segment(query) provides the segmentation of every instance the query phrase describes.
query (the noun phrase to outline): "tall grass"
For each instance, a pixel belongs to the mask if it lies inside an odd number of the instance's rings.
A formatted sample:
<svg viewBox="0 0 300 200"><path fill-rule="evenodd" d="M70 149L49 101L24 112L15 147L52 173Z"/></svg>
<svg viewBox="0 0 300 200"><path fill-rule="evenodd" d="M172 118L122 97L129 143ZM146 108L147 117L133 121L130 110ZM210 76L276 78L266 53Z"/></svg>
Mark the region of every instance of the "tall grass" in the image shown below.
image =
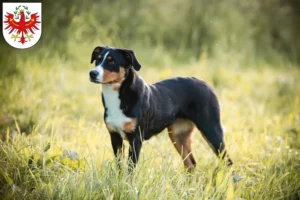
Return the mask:
<svg viewBox="0 0 300 200"><path fill-rule="evenodd" d="M234 162L233 168L227 168L220 163L198 132L196 132L193 147L198 165L194 174L185 174L181 160L168 138L166 132L144 143L140 162L134 175L128 175L124 162L124 169L119 172L114 161L108 133L103 122L103 110L100 97L101 87L88 82L89 65L81 70L73 62L53 61L50 67L40 67L50 62L29 62L22 63L20 75L5 80L2 84L11 89L6 92L7 101L3 105L5 116L11 118L12 122L6 127L0 149L0 196L4 199L145 199L295 199L299 197L299 150L300 146L299 127L299 108L300 104L299 71L294 68L285 69L281 68L274 69L266 66L262 69L234 69L227 66L216 68L204 62L175 68L170 66L157 69L144 66L140 72L147 82L154 82L164 78L176 76L195 76L209 82L215 89L222 107L222 121L226 129L226 140L229 152Z"/></svg>
<svg viewBox="0 0 300 200"><path fill-rule="evenodd" d="M54 2L50 1L43 1L43 30L42 37L37 45L24 51L12 49L1 41L0 60L0 199L300 199L300 172L299 168L300 130L299 36L300 28L298 2L293 0L239 1L234 0L210 1L183 0L165 1L115 1L109 0L96 1L63 0ZM167 78L178 76L193 76L207 81L215 90L221 104L223 124L226 130L225 139L229 153L235 164L229 169L219 162L199 133L195 133L193 147L198 167L192 175L185 173L180 157L164 132L143 144L141 159L134 174L129 176L124 163L124 169L119 171L116 166L108 134L103 121L103 107L101 101L101 86L90 83L88 79L88 72L93 66L89 64L90 55L93 48L99 45L106 45L129 48L135 51L143 69L138 73L147 81L151 83Z"/></svg>

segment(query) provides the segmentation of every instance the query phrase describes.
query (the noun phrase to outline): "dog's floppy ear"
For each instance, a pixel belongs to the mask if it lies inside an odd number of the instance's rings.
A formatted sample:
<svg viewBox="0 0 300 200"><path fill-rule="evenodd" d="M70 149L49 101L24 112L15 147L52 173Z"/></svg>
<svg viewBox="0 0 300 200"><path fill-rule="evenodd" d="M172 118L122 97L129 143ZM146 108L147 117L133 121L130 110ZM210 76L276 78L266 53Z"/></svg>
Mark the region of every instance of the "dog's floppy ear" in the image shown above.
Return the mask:
<svg viewBox="0 0 300 200"><path fill-rule="evenodd" d="M99 55L103 50L103 49L107 47L99 46L98 46L96 47L95 48L92 53L91 58L91 65L94 61L95 60L96 60Z"/></svg>
<svg viewBox="0 0 300 200"><path fill-rule="evenodd" d="M127 49L118 49L125 57L129 63L129 66L131 66L137 71L139 71L141 67L140 63L137 61L134 51Z"/></svg>

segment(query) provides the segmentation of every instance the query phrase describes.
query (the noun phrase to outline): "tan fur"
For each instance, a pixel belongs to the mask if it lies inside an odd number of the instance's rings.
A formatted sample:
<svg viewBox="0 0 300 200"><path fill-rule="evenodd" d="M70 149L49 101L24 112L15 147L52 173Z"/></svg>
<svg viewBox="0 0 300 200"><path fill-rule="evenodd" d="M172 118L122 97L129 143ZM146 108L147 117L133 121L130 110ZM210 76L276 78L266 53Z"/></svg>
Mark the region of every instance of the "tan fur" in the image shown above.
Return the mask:
<svg viewBox="0 0 300 200"><path fill-rule="evenodd" d="M123 129L126 133L130 133L134 131L136 127L136 119L132 118L130 122L128 122L124 123L123 128Z"/></svg>
<svg viewBox="0 0 300 200"><path fill-rule="evenodd" d="M117 81L117 82L121 84L124 80L125 78L125 69L122 67L120 67L119 73L119 77Z"/></svg>
<svg viewBox="0 0 300 200"><path fill-rule="evenodd" d="M119 73L113 72L111 72L105 69L103 69L104 72L103 73L102 82L105 83L111 83L109 82L116 83L120 83L120 85L123 81L125 77L125 71L123 67L120 67ZM114 88L115 91L119 90L120 86L119 87Z"/></svg>
<svg viewBox="0 0 300 200"><path fill-rule="evenodd" d="M130 122L125 122L123 125L123 126L122 130L127 133L130 133L134 131L136 127L136 119L133 118L132 117ZM109 132L114 132L115 130L116 129L112 128L110 124L105 121L104 120L107 129L108 129Z"/></svg>
<svg viewBox="0 0 300 200"><path fill-rule="evenodd" d="M119 74L115 72L111 72L105 69L103 69L103 73L102 82L105 83L114 82L117 78L118 80Z"/></svg>
<svg viewBox="0 0 300 200"><path fill-rule="evenodd" d="M192 140L192 134L194 129L194 125L191 121L182 119L177 119L173 124L168 127L169 136L176 149L181 156L184 162L184 164L188 172L192 171L194 167L194 160L195 160L192 154L192 144L191 146Z"/></svg>
<svg viewBox="0 0 300 200"><path fill-rule="evenodd" d="M195 125L190 120L182 119L178 119L171 125L170 126L174 134L181 134L187 132L192 132L195 127Z"/></svg>
<svg viewBox="0 0 300 200"><path fill-rule="evenodd" d="M115 91L119 91L119 90L121 86L121 84L115 84L114 88L112 89Z"/></svg>

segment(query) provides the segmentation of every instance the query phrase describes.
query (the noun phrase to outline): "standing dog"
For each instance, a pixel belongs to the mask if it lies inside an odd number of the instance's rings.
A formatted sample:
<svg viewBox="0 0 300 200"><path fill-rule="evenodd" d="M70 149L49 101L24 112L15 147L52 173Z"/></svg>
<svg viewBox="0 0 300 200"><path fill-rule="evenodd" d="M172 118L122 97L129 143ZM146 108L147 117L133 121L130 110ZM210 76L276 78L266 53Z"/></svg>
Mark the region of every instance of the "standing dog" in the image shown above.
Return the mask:
<svg viewBox="0 0 300 200"><path fill-rule="evenodd" d="M226 157L226 164L231 166L232 162L226 153L222 127L220 121L220 113L218 101L216 96L210 87L203 81L193 78L183 78L181 77L169 79L153 84L148 84L135 72L140 70L141 66L137 60L133 51L129 50L98 46L92 51L91 63L96 62L95 68L89 72L91 82L102 84L102 100L105 108L104 119L107 128L110 134L112 146L115 155L119 160L124 156L123 139L128 140L130 145L129 153L130 169L134 168L138 160L143 140L147 140L167 128L169 136L177 151L181 154L185 166L188 171L192 170L196 164L192 151L191 145L192 141L192 134L194 127L198 128L217 156L223 159Z"/></svg>

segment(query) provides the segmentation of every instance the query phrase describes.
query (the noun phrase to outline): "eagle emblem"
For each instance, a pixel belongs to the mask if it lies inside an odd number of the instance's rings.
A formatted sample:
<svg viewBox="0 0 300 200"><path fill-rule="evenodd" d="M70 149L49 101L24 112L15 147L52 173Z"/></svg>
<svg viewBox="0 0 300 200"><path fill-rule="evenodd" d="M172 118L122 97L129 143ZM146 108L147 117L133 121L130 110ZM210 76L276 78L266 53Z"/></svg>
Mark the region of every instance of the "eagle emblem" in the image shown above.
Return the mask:
<svg viewBox="0 0 300 200"><path fill-rule="evenodd" d="M41 3L23 3L19 5L21 3L3 3L3 34L6 41L13 47L22 49L30 47L37 43L41 35Z"/></svg>

